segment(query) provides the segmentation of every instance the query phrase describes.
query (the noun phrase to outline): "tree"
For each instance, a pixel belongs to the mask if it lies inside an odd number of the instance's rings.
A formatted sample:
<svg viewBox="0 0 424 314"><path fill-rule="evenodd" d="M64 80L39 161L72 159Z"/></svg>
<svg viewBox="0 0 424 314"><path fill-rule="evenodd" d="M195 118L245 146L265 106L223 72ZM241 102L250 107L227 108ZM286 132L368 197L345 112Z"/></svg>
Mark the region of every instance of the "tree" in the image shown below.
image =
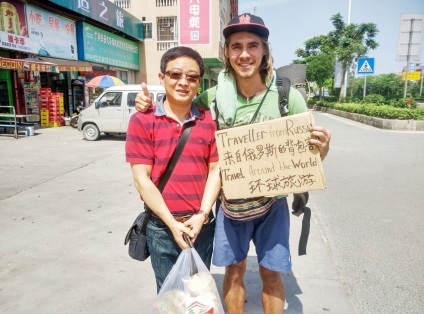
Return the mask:
<svg viewBox="0 0 424 314"><path fill-rule="evenodd" d="M308 81L315 82L319 89L319 93L320 101L322 98L322 89L325 85L325 83L329 78L331 82L334 75L335 61L334 55L329 50L325 50L326 46L327 36L317 36L307 40L305 43L305 49L298 49L295 54L303 59L293 60L294 63L302 63L307 65L306 70L306 77Z"/></svg>
<svg viewBox="0 0 424 314"><path fill-rule="evenodd" d="M334 57L330 54L320 54L312 58L308 64L306 70L306 76L308 81L314 81L317 85L319 89L319 95L320 101L322 98L322 88L326 80L333 75L334 71L334 66L335 62Z"/></svg>
<svg viewBox="0 0 424 314"><path fill-rule="evenodd" d="M342 86L340 94L340 98L342 97L345 84L345 76L350 67L358 58L366 56L369 49L374 49L378 47L378 43L374 39L378 32L376 25L372 23L352 24L347 25L343 20L342 16L339 13L332 16L331 20L335 30L330 32L326 35L322 35L314 37L306 41L304 50L301 48L296 50L296 55L303 59L293 61L296 63L306 63L308 67L312 60L323 54L331 55L333 59L341 63L343 71Z"/></svg>
<svg viewBox="0 0 424 314"><path fill-rule="evenodd" d="M387 99L394 99L403 98L404 82L401 75L392 73L388 74L374 75L367 77L367 82L366 86L367 90L366 94L376 94L384 96ZM363 76L358 78L351 78L350 90L352 97L363 98L363 92L364 80ZM413 88L409 88L408 91L410 93L414 96L418 96L420 92L414 92Z"/></svg>
<svg viewBox="0 0 424 314"><path fill-rule="evenodd" d="M369 49L375 49L378 47L378 43L374 39L378 32L376 24L372 23L351 24L347 25L343 20L342 16L339 13L331 17L332 23L335 28L335 30L329 33L326 43L329 47L325 47L325 51L332 48L337 59L342 65L343 73L342 82L342 86L340 94L340 98L342 97L345 84L345 76L351 65L355 61L359 58L364 57L367 55Z"/></svg>

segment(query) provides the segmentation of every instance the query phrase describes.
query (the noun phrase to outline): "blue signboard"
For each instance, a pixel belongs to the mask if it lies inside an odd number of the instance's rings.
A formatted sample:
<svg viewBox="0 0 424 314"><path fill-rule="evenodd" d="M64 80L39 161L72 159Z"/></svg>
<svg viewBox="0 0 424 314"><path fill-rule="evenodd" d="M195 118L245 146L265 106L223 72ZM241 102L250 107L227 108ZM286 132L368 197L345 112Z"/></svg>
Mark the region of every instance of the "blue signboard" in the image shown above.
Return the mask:
<svg viewBox="0 0 424 314"><path fill-rule="evenodd" d="M140 40L143 40L143 25L141 21L118 6L108 1L84 0L49 0L52 2L63 7L93 19L101 23L109 26L131 36Z"/></svg>
<svg viewBox="0 0 424 314"><path fill-rule="evenodd" d="M358 65L357 70L358 74L374 74L374 58L359 58L358 61Z"/></svg>

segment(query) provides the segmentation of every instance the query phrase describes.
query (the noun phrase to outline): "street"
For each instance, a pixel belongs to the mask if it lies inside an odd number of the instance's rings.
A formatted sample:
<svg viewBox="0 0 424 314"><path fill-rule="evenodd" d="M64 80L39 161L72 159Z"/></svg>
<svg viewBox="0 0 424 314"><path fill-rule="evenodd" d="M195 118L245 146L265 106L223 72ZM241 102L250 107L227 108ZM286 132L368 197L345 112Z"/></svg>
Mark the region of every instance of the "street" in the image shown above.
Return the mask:
<svg viewBox="0 0 424 314"><path fill-rule="evenodd" d="M124 154L125 136L103 137L97 142L89 142L82 139L82 134L69 127L36 130L35 136L16 139L6 135L0 135L0 168L3 179L0 183L0 265L0 313L123 313L134 312L143 313L155 295L154 277L149 261L139 262L130 259L123 243L125 234L141 207ZM293 274L284 274L287 298L286 313L420 313L423 306L424 277L423 262L424 223L421 211L423 206L422 181L424 170L424 132L398 132L382 130L324 113L314 112L316 123L333 131L330 153L324 162L324 171L327 181L327 190L310 192L309 206L312 210L312 223L307 256L298 257L296 251L301 220L293 217L291 235ZM261 287L253 250L248 257L249 262L246 277L247 300L245 313L261 313L260 292ZM223 269L212 267L211 271L222 297Z"/></svg>
<svg viewBox="0 0 424 314"><path fill-rule="evenodd" d="M310 205L315 211L315 217L341 279L358 313L421 313L424 306L424 251L424 217L422 213L424 200L423 188L424 160L424 132L386 131L331 115L315 113L316 125L323 125L332 130L331 150L323 165L327 180L327 188L324 192L311 192Z"/></svg>

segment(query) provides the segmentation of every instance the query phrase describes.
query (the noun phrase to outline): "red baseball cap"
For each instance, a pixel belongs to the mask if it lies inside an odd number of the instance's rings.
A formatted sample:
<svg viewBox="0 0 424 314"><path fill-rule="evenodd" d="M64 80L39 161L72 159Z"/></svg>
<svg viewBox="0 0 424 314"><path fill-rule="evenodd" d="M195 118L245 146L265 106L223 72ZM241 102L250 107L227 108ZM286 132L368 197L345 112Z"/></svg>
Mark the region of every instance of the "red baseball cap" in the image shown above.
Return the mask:
<svg viewBox="0 0 424 314"><path fill-rule="evenodd" d="M230 20L228 24L223 31L224 38L226 38L234 33L241 32L251 32L256 34L267 39L269 35L269 29L265 26L264 21L260 17L253 15L249 13L244 13Z"/></svg>

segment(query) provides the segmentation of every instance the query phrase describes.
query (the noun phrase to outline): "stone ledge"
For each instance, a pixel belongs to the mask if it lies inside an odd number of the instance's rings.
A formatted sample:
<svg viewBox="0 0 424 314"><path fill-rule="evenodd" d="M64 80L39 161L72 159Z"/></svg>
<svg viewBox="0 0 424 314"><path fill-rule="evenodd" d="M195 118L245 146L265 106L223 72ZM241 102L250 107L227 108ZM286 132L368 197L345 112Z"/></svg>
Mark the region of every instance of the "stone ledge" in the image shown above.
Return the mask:
<svg viewBox="0 0 424 314"><path fill-rule="evenodd" d="M417 131L424 131L424 120L409 120L387 119L377 118L359 114L333 109L316 105L308 105L308 108L313 110L325 112L345 118L349 119L379 128L383 129L394 130Z"/></svg>

